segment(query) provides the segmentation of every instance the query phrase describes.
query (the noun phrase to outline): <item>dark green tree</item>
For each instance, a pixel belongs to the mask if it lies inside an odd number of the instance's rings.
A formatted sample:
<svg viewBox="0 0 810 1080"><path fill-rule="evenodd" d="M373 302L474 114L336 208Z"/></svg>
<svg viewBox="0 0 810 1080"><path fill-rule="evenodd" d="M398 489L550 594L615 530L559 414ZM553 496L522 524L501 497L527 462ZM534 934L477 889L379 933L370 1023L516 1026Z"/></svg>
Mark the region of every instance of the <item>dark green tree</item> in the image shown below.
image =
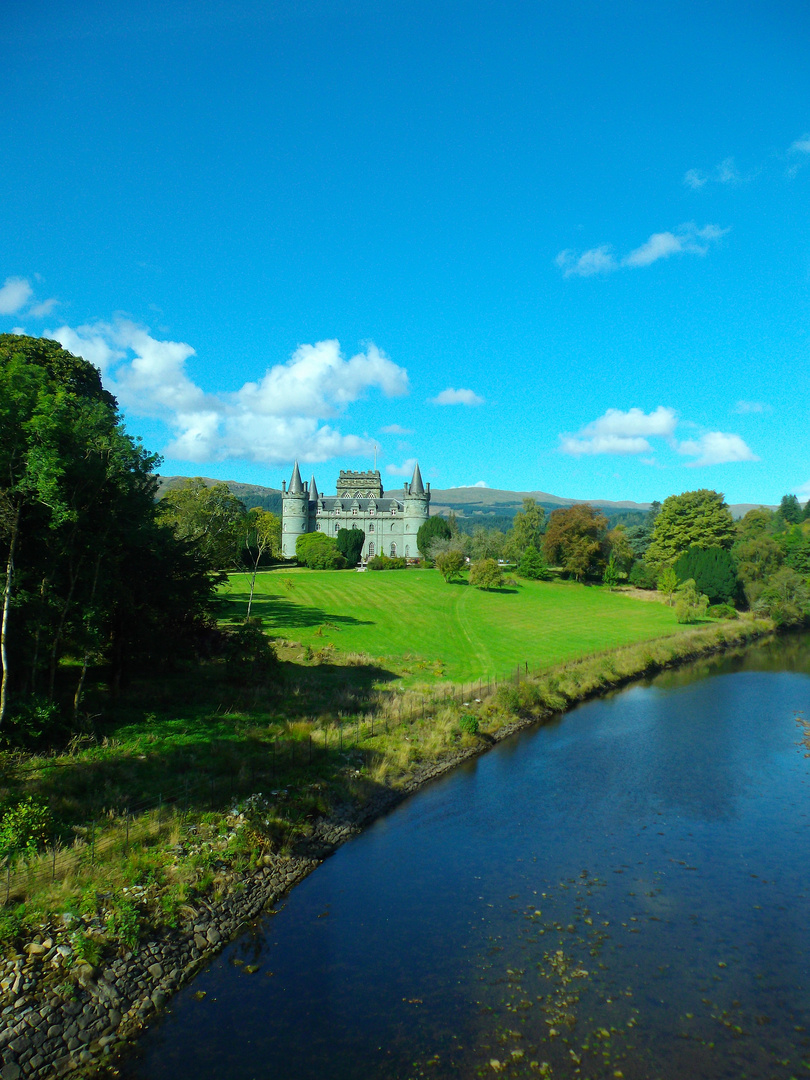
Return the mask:
<svg viewBox="0 0 810 1080"><path fill-rule="evenodd" d="M802 520L803 516L802 509L799 503L797 496L793 494L788 494L783 496L780 503L779 512L786 523L791 524L797 524Z"/></svg>
<svg viewBox="0 0 810 1080"><path fill-rule="evenodd" d="M348 567L355 567L360 559L365 539L365 532L354 526L352 529L340 528L336 537L337 548L343 555Z"/></svg>
<svg viewBox="0 0 810 1080"><path fill-rule="evenodd" d="M694 581L699 592L706 595L711 603L729 603L736 597L738 589L737 568L733 555L727 550L717 547L704 548L693 546L680 556L673 566L679 582Z"/></svg>
<svg viewBox="0 0 810 1080"><path fill-rule="evenodd" d="M533 546L529 546L524 550L517 568L517 572L520 576L530 580L549 580L551 576L545 559L542 553Z"/></svg>
<svg viewBox="0 0 810 1080"><path fill-rule="evenodd" d="M437 514L429 517L420 527L417 533L417 546L423 557L428 557L431 543L435 539L441 538L449 540L452 534L450 527L445 519Z"/></svg>

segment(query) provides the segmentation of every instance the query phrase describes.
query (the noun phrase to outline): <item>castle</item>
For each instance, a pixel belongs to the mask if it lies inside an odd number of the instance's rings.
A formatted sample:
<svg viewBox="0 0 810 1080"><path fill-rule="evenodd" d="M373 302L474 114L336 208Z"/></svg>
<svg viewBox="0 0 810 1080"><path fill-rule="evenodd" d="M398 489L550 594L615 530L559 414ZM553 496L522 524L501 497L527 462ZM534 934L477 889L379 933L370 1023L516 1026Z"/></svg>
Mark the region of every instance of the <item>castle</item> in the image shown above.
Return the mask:
<svg viewBox="0 0 810 1080"><path fill-rule="evenodd" d="M364 560L378 554L413 559L418 557L416 538L419 528L429 517L430 485L423 485L418 463L414 467L412 479L394 496L384 496L380 473L377 469L364 472L340 470L335 497L324 497L319 494L313 475L309 485L303 484L296 461L288 490L282 481L282 555L286 558L294 558L296 541L300 535L318 531L335 538L340 528L359 528L366 534L361 556Z"/></svg>

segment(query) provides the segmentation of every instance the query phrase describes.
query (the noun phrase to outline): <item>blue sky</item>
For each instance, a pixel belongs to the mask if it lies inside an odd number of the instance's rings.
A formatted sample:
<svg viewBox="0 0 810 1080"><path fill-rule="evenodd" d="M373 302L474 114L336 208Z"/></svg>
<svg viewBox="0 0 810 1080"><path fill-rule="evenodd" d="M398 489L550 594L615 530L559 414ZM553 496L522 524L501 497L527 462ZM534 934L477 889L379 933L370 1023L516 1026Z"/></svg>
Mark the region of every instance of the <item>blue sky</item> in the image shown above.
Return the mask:
<svg viewBox="0 0 810 1080"><path fill-rule="evenodd" d="M161 471L281 486L296 456L328 493L340 468L369 468L376 444L385 483L397 487L416 457L435 488L475 484L585 498L648 500L703 486L722 490L731 502L777 502L786 491L810 497L810 62L810 11L804 3L497 2L431 0L79 2L33 0L4 10L3 168L0 172L0 330L51 335L100 366L131 431L165 458Z"/></svg>

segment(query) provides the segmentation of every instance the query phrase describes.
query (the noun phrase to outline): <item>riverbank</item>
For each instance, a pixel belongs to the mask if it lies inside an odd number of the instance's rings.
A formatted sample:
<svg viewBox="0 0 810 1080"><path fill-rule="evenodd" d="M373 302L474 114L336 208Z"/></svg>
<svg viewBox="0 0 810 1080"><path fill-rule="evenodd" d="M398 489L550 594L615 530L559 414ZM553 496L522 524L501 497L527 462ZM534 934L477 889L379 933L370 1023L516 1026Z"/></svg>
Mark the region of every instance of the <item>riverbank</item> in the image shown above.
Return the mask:
<svg viewBox="0 0 810 1080"><path fill-rule="evenodd" d="M282 851L264 851L250 869L221 860L215 894L194 897L180 908L178 920L134 949L108 947L97 956L77 956L77 940L101 941L110 929L103 910L64 916L58 923L43 922L25 942L19 940L0 972L5 1005L0 1016L0 1046L4 1080L22 1076L115 1075L115 1058L127 1049L142 1028L180 986L190 981L211 956L242 931L248 922L280 899L343 842L424 784L514 733L580 701L633 680L700 657L744 646L773 631L769 623L744 620L699 628L573 662L499 688L487 700L448 704L441 715L430 718L431 740L423 723L404 726L396 743L406 745L409 753L374 761L377 750L354 747L357 780L352 799L345 798ZM237 808L225 816L232 836L250 825L256 805ZM188 822L181 842L192 847L209 842L200 839L201 825ZM147 882L133 899L141 902L154 885Z"/></svg>

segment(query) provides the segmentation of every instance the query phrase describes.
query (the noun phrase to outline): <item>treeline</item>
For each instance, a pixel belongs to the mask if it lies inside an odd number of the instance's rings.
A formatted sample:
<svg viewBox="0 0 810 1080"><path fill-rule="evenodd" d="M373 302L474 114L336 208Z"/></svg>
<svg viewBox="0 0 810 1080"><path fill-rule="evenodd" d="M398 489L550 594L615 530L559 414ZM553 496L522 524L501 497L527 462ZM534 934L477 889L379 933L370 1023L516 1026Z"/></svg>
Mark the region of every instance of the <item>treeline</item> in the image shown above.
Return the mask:
<svg viewBox="0 0 810 1080"><path fill-rule="evenodd" d="M104 681L114 698L134 670L159 667L207 649L216 633L213 615L216 588L226 570L246 555L254 566L280 535L278 519L262 510L252 515L221 484L203 492L194 480L156 503L158 459L126 433L114 398L103 387L98 370L52 341L5 333L0 336L0 556L2 571L2 615L0 619L0 740L11 737L11 727L29 735L76 721L92 670L102 668Z"/></svg>

